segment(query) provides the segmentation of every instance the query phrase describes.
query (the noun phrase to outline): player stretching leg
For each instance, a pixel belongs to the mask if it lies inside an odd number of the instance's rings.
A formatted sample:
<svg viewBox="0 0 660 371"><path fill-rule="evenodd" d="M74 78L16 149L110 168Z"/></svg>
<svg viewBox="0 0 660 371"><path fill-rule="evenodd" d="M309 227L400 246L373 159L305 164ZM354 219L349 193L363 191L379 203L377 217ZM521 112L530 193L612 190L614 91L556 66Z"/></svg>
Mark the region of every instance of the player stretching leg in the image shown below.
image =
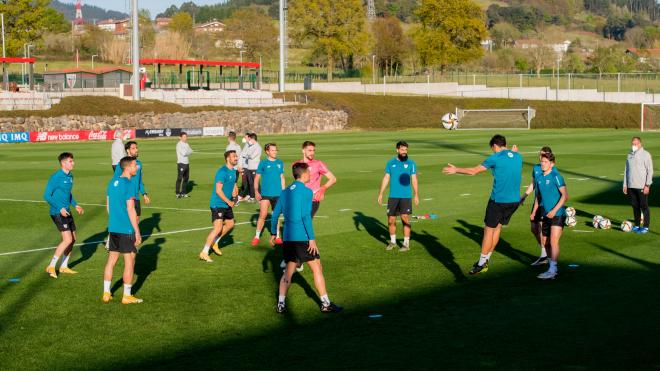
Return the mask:
<svg viewBox="0 0 660 371"><path fill-rule="evenodd" d="M343 308L330 301L327 292L319 252L316 243L312 224L311 211L313 192L303 184L309 180L310 172L306 163L298 162L292 167L294 182L281 193L280 199L272 214L271 225L271 246L275 241L275 236L278 225L279 214L284 214L284 233L283 252L286 263L286 268L279 285L279 295L276 309L277 313L284 313L286 309L285 301L287 292L291 284L291 280L297 266L306 261L313 272L315 286L321 299L320 311L324 313L331 313L340 312Z"/></svg>
<svg viewBox="0 0 660 371"><path fill-rule="evenodd" d="M259 163L254 181L255 195L256 199L260 201L260 210L256 228L256 234L252 241L252 246L258 245L262 229L263 229L269 208L274 209L282 191L285 187L284 170L284 165L282 161L277 158L278 149L275 143L269 143L264 146L267 158ZM280 237L280 229L278 228L276 234L275 244L281 245L282 241ZM259 189L261 180L261 192Z"/></svg>
<svg viewBox="0 0 660 371"><path fill-rule="evenodd" d="M209 256L211 245L216 254L223 255L218 245L219 241L232 230L234 223L234 216L232 208L235 204L232 200L238 193L236 182L236 172L233 166L236 166L238 159L235 151L231 150L224 153L226 164L217 171L215 176L214 187L210 201L210 206L212 217L213 229L207 237L203 250L199 255L199 259L208 262L214 261Z"/></svg>
<svg viewBox="0 0 660 371"><path fill-rule="evenodd" d="M379 205L381 205L384 191L391 179L391 183L387 207L388 225L390 236L390 241L385 250L391 250L397 246L396 241L396 219L399 214L403 225L403 232L404 238L402 246L398 251L403 252L410 251L410 239L411 227L409 218L412 211L413 198L415 205L419 205L418 186L415 161L409 159L407 154L408 150L408 144L404 141L399 141L396 145L397 153L397 157L390 160L387 164L385 170L377 200ZM411 192L414 197L411 199Z"/></svg>
<svg viewBox="0 0 660 371"><path fill-rule="evenodd" d="M58 159L61 169L51 175L47 184L44 194L44 199L50 206L50 215L57 228L61 232L62 241L58 244L54 256L45 271L53 278L57 278L56 267L57 262L62 255L64 255L60 268L60 273L76 274L77 272L68 268L68 263L76 238L76 227L70 210L70 206L74 206L79 215L84 213L83 208L78 205L72 194L73 182L73 176L72 171L74 167L74 161L72 153L64 152L59 155Z"/></svg>
<svg viewBox="0 0 660 371"><path fill-rule="evenodd" d="M468 273L472 275L487 271L489 260L499 241L502 225L507 225L511 217L519 206L522 168L522 158L520 154L507 149L505 136L495 135L490 139L490 146L494 154L489 157L481 164L471 168L459 168L449 163L443 170L446 175L458 174L475 175L491 169L494 180L491 195L486 210L484 222L485 224L480 257Z"/></svg>
<svg viewBox="0 0 660 371"><path fill-rule="evenodd" d="M538 275L538 278L544 280L554 279L558 273L557 262L559 255L559 241L561 237L565 223L566 217L565 204L569 197L564 179L555 166L555 156L551 153L543 153L540 164L543 174L536 179L536 186L540 195L540 200L536 200L534 206L535 210L539 204L548 212L543 216L542 227L542 232L546 240L546 249L550 250L550 259L549 269L545 272Z"/></svg>
<svg viewBox="0 0 660 371"><path fill-rule="evenodd" d="M107 189L107 210L109 214L108 230L109 234L109 253L103 276L104 282L102 301L107 304L112 298L110 286L114 269L121 253L124 261L123 281L124 285L122 304L135 304L142 303L142 299L139 299L132 295L131 291L134 273L135 257L137 250L142 241L135 208L135 189L130 179L136 175L137 171L136 159L132 157L125 157L118 163L122 171L121 177L113 178L109 183Z"/></svg>

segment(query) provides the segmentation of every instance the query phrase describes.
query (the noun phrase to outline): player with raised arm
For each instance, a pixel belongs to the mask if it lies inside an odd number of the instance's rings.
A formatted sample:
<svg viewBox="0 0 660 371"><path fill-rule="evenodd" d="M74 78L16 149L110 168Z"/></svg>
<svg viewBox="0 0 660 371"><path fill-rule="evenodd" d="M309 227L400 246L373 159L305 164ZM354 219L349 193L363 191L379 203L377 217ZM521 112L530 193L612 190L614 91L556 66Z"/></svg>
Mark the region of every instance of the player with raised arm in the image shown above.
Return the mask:
<svg viewBox="0 0 660 371"><path fill-rule="evenodd" d="M276 308L277 313L286 313L286 305L285 301L287 292L291 284L292 277L297 267L304 262L308 263L313 273L315 286L321 299L320 311L324 313L333 313L340 312L343 308L331 302L328 296L319 253L315 238L311 215L313 192L303 184L308 182L310 175L308 163L298 162L292 168L294 182L282 191L280 198L273 212L271 220L271 246L275 243L278 221L280 214L284 214L284 232L283 253L286 264L286 269L280 281L278 302Z"/></svg>
<svg viewBox="0 0 660 371"><path fill-rule="evenodd" d="M236 166L238 159L235 151L230 150L224 153L226 164L216 172L212 194L210 201L211 217L213 228L207 237L202 251L199 255L199 259L208 262L214 261L209 256L210 248L213 247L214 252L219 255L223 255L218 245L219 241L231 231L234 226L234 215L232 209L235 203L231 200L238 195L238 189L236 185L236 172L234 168Z"/></svg>
<svg viewBox="0 0 660 371"><path fill-rule="evenodd" d="M256 228L256 232L255 236L251 242L252 246L257 246L259 242L261 233L265 223L269 206L272 211L275 207L282 191L286 187L284 176L284 163L277 158L278 149L276 143L267 143L264 147L267 157L259 163L254 181L254 190L256 199L260 202L260 210ZM280 229L278 228L276 234L276 238L275 243L279 245L283 243L280 237Z"/></svg>
<svg viewBox="0 0 660 371"><path fill-rule="evenodd" d="M518 153L507 149L505 137L499 134L492 137L489 144L494 153L481 164L471 168L458 168L451 164L443 168L443 173L448 175L457 174L475 175L491 169L494 178L491 195L487 205L484 221L485 225L481 248L481 256L468 273L472 275L487 271L491 255L498 243L502 226L507 225L520 204L520 196L522 165L522 156Z"/></svg>
<svg viewBox="0 0 660 371"><path fill-rule="evenodd" d="M142 299L135 298L131 292L134 274L135 256L137 252L137 247L142 243L135 206L135 191L130 179L136 175L137 169L136 158L126 156L118 163L122 171L121 177L113 177L108 185L106 205L109 216L108 226L109 238L109 250L108 259L104 271L103 280L104 280L102 300L105 304L112 300L111 285L114 268L120 256L123 257L124 265L123 278L124 288L122 300L122 304L137 304L142 303Z"/></svg>
<svg viewBox="0 0 660 371"><path fill-rule="evenodd" d="M400 216L403 227L403 233L404 237L402 246L398 251L403 252L410 251L410 237L411 231L410 216L412 212L412 205L414 200L415 205L419 205L418 185L415 162L408 158L408 144L404 141L400 141L396 144L397 156L388 161L385 170L377 200L378 204L382 204L383 193L388 184L391 182L387 206L388 226L390 236L390 240L386 248L389 251L396 247L396 222L397 216Z"/></svg>
<svg viewBox="0 0 660 371"><path fill-rule="evenodd" d="M60 166L60 170L51 175L47 184L44 194L44 199L50 206L50 215L55 225L61 234L62 240L56 248L54 255L45 271L53 278L57 278L56 268L55 268L60 256L64 256L59 271L61 273L73 274L78 273L68 268L68 263L76 238L76 226L69 206L73 206L79 214L83 214L84 210L76 201L72 193L74 179L72 171L75 165L73 155L68 152L59 154L58 159Z"/></svg>

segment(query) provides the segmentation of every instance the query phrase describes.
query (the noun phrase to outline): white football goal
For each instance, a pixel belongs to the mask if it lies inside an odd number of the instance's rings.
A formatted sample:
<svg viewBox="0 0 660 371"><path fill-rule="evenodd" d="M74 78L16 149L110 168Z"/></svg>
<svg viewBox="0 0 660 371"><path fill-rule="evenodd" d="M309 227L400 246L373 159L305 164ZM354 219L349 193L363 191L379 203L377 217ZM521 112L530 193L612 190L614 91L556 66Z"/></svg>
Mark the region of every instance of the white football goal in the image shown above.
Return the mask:
<svg viewBox="0 0 660 371"><path fill-rule="evenodd" d="M641 131L655 131L660 130L660 103L641 103L641 125L640 127Z"/></svg>
<svg viewBox="0 0 660 371"><path fill-rule="evenodd" d="M456 107L456 115L458 119L458 129L525 129L530 129L532 120L535 116L535 110L531 107L516 109L465 109Z"/></svg>

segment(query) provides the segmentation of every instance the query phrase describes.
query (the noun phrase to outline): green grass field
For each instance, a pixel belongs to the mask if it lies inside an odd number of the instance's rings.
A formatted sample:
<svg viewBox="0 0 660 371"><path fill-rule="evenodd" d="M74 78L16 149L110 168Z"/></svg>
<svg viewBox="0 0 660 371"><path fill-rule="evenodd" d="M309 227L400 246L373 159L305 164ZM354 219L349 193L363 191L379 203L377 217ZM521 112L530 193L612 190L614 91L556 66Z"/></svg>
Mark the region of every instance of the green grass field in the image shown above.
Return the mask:
<svg viewBox="0 0 660 371"><path fill-rule="evenodd" d="M143 209L142 233L147 235L138 255L134 292L146 302L136 306L120 305L121 287L110 304L101 304L102 272L107 255L100 242L106 237L105 187L111 175L108 143L26 144L0 146L0 161L4 177L0 214L0 369L432 369L659 369L656 311L659 305L660 259L657 221L647 235L626 234L617 229L621 221L633 217L631 208L621 190L620 181L632 131L611 130L511 131L505 133L524 155L524 183L528 183L538 148L549 144L555 152L571 197L569 204L578 210L578 227L564 230L558 280L540 283L535 277L541 270L529 266L539 252L529 229L529 203L519 210L504 231L488 272L472 278L466 272L478 257L484 209L492 185L489 173L474 177L441 175L441 167L448 162L461 166L478 165L488 153L489 131L458 132L418 130L393 132L362 132L264 137L259 142L276 141L286 165L299 158L299 143L310 138L317 142L317 157L327 162L339 181L328 193L314 222L331 299L345 307L345 312L330 316L319 313L310 269L296 275L288 297L289 313L280 317L274 310L281 252L266 245L267 233L258 247L251 247L255 204L237 206L237 226L224 247L224 254L209 265L196 259L211 223L208 206L214 172L222 163L224 138L194 138L189 142L197 152L191 159L192 198L175 200L175 140L140 141L145 181L153 204ZM375 202L385 162L394 155L394 143L401 138L410 142L409 155L418 163L421 201L414 214L437 213L440 219L414 222L410 253L386 252L385 208ZM71 264L80 274L51 279L44 272L53 250L28 251L57 245L59 236L48 215L48 207L40 201L48 176L57 169L56 155L65 150L74 152L76 162L74 195L87 211L76 219L80 246L75 249ZM612 230L594 230L589 224L594 213L612 218ZM646 149L660 154L660 134L644 134ZM654 218L660 205L657 188L652 190L651 206ZM120 279L121 264L116 268L115 281Z"/></svg>

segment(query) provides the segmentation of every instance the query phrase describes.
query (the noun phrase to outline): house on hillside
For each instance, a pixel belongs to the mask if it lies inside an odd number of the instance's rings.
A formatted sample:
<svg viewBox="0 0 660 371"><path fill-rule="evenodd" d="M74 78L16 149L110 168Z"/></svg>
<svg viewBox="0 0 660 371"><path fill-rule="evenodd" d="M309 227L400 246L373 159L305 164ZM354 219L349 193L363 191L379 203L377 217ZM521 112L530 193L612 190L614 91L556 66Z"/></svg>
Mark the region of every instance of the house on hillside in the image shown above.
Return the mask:
<svg viewBox="0 0 660 371"><path fill-rule="evenodd" d="M557 58L561 60L568 50L572 42L568 40L558 43L546 43L541 40L535 39L520 39L515 41L514 48L525 49L530 49L542 47L546 47L552 50L557 54Z"/></svg>
<svg viewBox="0 0 660 371"><path fill-rule="evenodd" d="M155 19L155 26L157 30L163 30L168 28L171 22L171 18L161 17L159 17Z"/></svg>
<svg viewBox="0 0 660 371"><path fill-rule="evenodd" d="M216 20L212 20L212 21L201 24L195 25L193 29L195 32L200 33L218 33L223 32L226 26L223 23Z"/></svg>
<svg viewBox="0 0 660 371"><path fill-rule="evenodd" d="M129 19L118 20L110 19L106 19L108 20L103 20L97 23L97 27L102 30L112 33L115 37L120 38L126 38L128 34L130 26L129 23Z"/></svg>
<svg viewBox="0 0 660 371"><path fill-rule="evenodd" d="M132 72L128 69L120 67L107 67L93 69L77 68L58 71L49 71L43 73L44 83L45 90L59 90L87 88L118 88L120 84L125 84L130 83Z"/></svg>
<svg viewBox="0 0 660 371"><path fill-rule="evenodd" d="M625 53L639 61L641 63L646 63L653 59L660 59L660 49L648 49L628 48Z"/></svg>

